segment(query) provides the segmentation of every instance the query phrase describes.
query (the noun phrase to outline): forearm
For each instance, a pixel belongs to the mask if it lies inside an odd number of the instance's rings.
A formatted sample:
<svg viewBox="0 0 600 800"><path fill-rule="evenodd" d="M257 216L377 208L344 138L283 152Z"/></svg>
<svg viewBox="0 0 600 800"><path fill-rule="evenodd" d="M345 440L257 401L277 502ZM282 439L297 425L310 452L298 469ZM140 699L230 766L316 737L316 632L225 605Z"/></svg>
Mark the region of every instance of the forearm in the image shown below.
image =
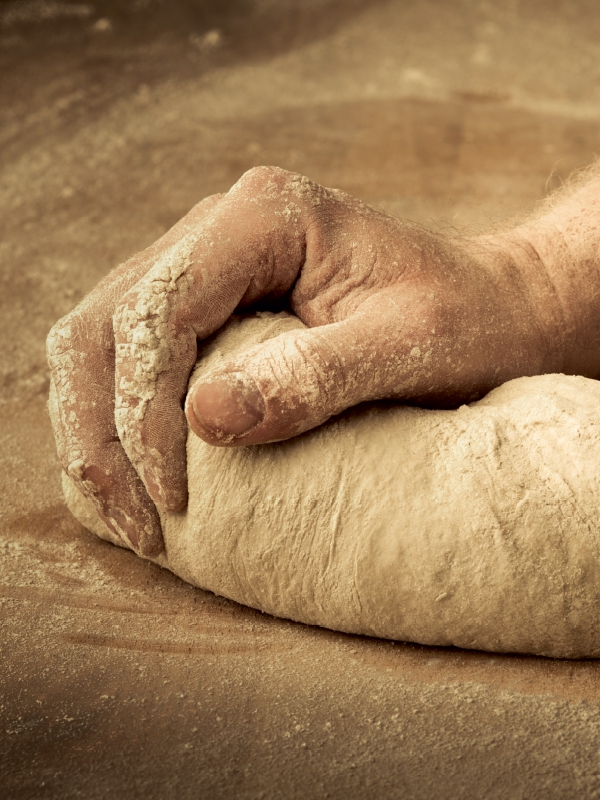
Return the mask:
<svg viewBox="0 0 600 800"><path fill-rule="evenodd" d="M503 269L516 269L545 343L548 364L544 371L557 371L594 377L600 376L600 166L594 165L586 174L558 193L532 217L512 230L482 238L507 253Z"/></svg>

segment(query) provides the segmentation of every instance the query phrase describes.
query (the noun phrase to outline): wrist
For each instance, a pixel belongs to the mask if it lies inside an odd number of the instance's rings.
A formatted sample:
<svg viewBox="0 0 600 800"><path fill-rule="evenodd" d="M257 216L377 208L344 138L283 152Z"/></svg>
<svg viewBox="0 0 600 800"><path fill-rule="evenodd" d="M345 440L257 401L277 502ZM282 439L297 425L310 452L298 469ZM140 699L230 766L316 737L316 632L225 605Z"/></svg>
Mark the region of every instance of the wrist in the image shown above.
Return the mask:
<svg viewBox="0 0 600 800"><path fill-rule="evenodd" d="M523 257L524 273L528 276L536 309L545 318L550 339L562 352L562 372L593 377L600 375L600 180L587 184L538 217L527 222L507 234L510 239L519 243Z"/></svg>
<svg viewBox="0 0 600 800"><path fill-rule="evenodd" d="M573 373L573 343L577 340L576 318L566 282L559 278L559 267L555 259L557 243L550 241L549 231L543 233L525 225L495 235L482 237L491 249L490 265L510 298L509 304L519 316L524 315L525 331L517 345L531 350L533 370L530 374L540 374L558 372ZM515 330L519 327L515 319Z"/></svg>
<svg viewBox="0 0 600 800"><path fill-rule="evenodd" d="M569 327L562 304L544 263L525 230L516 228L501 233L471 237L461 242L461 248L475 269L482 272L485 277L482 285L489 297L488 308L482 320L482 331L496 342L492 360L500 382L523 376L568 371L568 357L566 345L569 337L566 332Z"/></svg>

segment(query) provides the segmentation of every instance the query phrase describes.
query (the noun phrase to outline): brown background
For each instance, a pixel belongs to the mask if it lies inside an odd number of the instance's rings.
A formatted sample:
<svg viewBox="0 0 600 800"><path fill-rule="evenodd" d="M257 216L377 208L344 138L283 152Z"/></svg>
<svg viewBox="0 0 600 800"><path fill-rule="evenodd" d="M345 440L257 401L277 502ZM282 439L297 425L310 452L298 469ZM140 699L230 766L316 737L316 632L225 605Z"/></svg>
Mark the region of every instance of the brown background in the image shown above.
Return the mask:
<svg viewBox="0 0 600 800"><path fill-rule="evenodd" d="M28 2L0 0L0 622L0 790L6 798L580 798L600 795L600 666L593 662L567 662L419 647L343 635L276 620L187 586L166 572L88 535L65 510L45 403L48 382L43 351L46 333L113 265L150 243L204 195L224 190L254 164L279 164L425 224L477 230L526 211L574 170L590 162L600 143L600 9L595 2L430 0L292 0Z"/></svg>

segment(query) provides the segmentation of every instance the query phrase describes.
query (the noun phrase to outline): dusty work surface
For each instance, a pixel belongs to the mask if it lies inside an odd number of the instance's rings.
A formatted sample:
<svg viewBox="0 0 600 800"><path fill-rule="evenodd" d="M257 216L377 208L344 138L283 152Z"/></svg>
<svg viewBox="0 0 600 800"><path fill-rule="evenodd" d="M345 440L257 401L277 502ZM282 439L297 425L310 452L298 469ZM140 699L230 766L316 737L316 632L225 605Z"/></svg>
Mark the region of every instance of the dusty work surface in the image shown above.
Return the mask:
<svg viewBox="0 0 600 800"><path fill-rule="evenodd" d="M3 798L157 798L576 798L600 795L600 664L499 656L390 643L338 634L276 620L189 587L171 575L86 533L67 513L59 491L59 471L45 408L47 383L43 344L47 331L111 266L150 243L202 196L226 189L253 164L276 164L347 190L394 213L435 225L482 226L526 209L576 167L588 163L600 144L600 12L595 2L522 2L303 0L47 3L1 1L0 6L0 442L0 612L1 618L0 793Z"/></svg>

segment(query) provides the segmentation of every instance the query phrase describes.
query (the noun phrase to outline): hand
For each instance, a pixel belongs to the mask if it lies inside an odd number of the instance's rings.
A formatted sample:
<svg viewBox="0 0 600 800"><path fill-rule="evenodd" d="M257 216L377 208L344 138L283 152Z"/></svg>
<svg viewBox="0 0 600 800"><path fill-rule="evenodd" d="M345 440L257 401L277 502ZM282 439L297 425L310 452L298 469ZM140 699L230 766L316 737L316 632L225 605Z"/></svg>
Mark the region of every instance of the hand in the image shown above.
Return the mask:
<svg viewBox="0 0 600 800"><path fill-rule="evenodd" d="M198 342L220 328L232 313L261 300L283 298L309 328L287 333L238 355L196 385L187 398L185 414L193 431L211 445L247 445L289 438L316 426L352 405L377 398L397 398L426 405L451 406L479 396L510 378L560 368L563 352L553 346L552 325L558 314L550 291L542 291L530 273L531 259L520 257L518 236L509 247L503 237L461 238L432 233L417 225L395 219L339 191L327 189L278 168L251 169L228 193L203 200L160 240L113 271L74 310L55 325L47 339L52 378L50 407L60 460L67 473L94 503L107 525L141 555L154 556L163 548L158 510L182 510L187 502L185 451L187 427L183 404Z"/></svg>

